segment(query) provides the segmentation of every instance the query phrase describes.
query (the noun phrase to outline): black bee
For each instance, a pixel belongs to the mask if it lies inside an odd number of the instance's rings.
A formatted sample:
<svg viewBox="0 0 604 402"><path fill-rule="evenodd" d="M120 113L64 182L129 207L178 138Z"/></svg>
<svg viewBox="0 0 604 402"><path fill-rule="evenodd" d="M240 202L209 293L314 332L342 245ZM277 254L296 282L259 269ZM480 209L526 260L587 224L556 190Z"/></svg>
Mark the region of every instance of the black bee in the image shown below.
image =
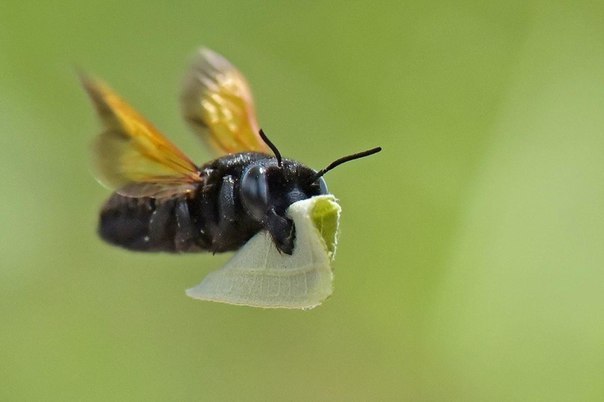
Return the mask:
<svg viewBox="0 0 604 402"><path fill-rule="evenodd" d="M285 212L293 202L328 193L323 174L342 163L379 152L380 147L339 159L317 172L296 161L283 158L278 150L258 127L250 89L243 75L223 57L207 49L201 49L198 54L185 81L182 99L184 117L201 137L223 156L198 167L156 129L105 85L84 76L82 81L96 108L104 127L95 144L95 158L100 181L116 191L102 207L98 232L103 239L112 244L136 251L195 252L202 251L221 252L237 250L262 229L269 232L279 251L292 255L296 228Z"/></svg>

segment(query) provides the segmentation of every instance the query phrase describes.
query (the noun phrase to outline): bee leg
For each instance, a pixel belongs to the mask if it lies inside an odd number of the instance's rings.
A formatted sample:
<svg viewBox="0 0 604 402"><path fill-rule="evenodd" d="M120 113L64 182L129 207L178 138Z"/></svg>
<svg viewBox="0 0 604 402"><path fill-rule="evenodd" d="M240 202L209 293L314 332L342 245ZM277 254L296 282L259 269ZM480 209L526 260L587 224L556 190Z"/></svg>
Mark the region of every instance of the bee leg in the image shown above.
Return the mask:
<svg viewBox="0 0 604 402"><path fill-rule="evenodd" d="M191 251L200 250L201 248L197 242L200 238L192 221L188 205L186 199L182 198L177 200L176 204L174 208L174 212L176 219L176 227L174 240L175 248L177 252Z"/></svg>
<svg viewBox="0 0 604 402"><path fill-rule="evenodd" d="M236 221L235 200L235 181L231 175L224 176L219 196L219 225L224 232L227 227L231 225Z"/></svg>
<svg viewBox="0 0 604 402"><path fill-rule="evenodd" d="M219 195L218 196L218 215L216 227L214 231L216 234L213 240L213 248L214 250L222 248L227 243L226 234L231 233L234 225L237 219L237 215L235 205L235 181L231 175L223 176Z"/></svg>
<svg viewBox="0 0 604 402"><path fill-rule="evenodd" d="M279 251L289 255L292 255L294 247L295 231L295 227L292 220L278 215L272 208L267 214L265 225L265 227L271 235L276 246Z"/></svg>

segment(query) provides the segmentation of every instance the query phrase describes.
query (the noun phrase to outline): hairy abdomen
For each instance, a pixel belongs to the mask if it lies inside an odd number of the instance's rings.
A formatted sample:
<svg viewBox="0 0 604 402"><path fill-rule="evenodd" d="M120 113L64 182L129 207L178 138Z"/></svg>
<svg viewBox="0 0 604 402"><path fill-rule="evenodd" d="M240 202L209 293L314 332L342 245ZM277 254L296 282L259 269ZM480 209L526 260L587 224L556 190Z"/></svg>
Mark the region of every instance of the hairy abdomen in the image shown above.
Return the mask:
<svg viewBox="0 0 604 402"><path fill-rule="evenodd" d="M194 198L177 197L164 200L126 197L115 193L109 198L101 210L98 231L102 239L111 244L135 251L154 252L199 252L203 251L222 252L236 250L260 230L259 225L251 221L237 202L225 211L226 200L216 201L214 196L205 197L199 191ZM236 202L231 198L230 202Z"/></svg>
<svg viewBox="0 0 604 402"><path fill-rule="evenodd" d="M98 233L107 242L131 250L140 251L191 252L207 250L212 243L203 235L203 230L196 225L188 208L188 201L184 198L173 198L165 200L157 200L150 198L139 198L125 197L118 194L113 194L101 210Z"/></svg>

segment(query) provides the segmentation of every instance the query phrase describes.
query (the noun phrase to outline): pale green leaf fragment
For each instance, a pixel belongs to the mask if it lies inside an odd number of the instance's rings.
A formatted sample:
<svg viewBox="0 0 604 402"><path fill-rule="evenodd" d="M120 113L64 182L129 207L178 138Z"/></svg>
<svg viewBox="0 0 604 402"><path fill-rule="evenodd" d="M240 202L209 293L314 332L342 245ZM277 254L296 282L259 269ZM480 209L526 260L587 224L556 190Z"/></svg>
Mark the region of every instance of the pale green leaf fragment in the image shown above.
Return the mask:
<svg viewBox="0 0 604 402"><path fill-rule="evenodd" d="M278 252L268 232L262 231L253 237L220 269L211 273L197 286L187 291L187 295L196 299L265 308L311 309L321 304L333 291L333 272L330 264L335 254L339 219L341 208L332 195L324 195L293 203L286 213L294 222L296 229L296 238L292 256Z"/></svg>

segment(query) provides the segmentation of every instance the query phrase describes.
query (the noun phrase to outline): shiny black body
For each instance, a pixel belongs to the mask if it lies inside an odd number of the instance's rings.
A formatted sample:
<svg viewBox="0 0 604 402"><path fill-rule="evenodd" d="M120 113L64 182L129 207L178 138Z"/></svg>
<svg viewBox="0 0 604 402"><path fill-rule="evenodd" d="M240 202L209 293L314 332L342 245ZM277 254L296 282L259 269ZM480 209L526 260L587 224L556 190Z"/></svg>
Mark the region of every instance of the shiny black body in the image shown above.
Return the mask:
<svg viewBox="0 0 604 402"><path fill-rule="evenodd" d="M293 252L295 233L293 222L285 216L286 209L294 202L328 192L322 178L317 179L315 171L295 161L284 159L280 167L275 157L260 153L248 152L227 155L201 166L200 171L203 179L194 192L165 199L127 197L114 193L102 208L98 232L106 242L131 250L151 252L197 252L201 251L220 252L237 250L263 228L270 233L278 249L288 254Z"/></svg>

